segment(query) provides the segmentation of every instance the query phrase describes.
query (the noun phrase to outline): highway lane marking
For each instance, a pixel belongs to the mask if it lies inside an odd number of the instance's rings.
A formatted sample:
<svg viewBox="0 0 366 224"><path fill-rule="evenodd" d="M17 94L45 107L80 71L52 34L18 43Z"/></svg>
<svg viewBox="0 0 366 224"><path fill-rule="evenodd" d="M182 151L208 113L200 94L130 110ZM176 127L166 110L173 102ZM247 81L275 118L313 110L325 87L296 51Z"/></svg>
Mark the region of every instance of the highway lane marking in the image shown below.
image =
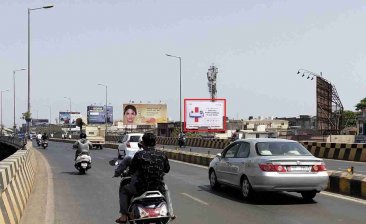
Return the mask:
<svg viewBox="0 0 366 224"><path fill-rule="evenodd" d="M348 197L350 196L341 195L333 193L323 191L321 192L320 193L320 194L328 196L337 198L350 201L366 205L366 200L356 198Z"/></svg>
<svg viewBox="0 0 366 224"><path fill-rule="evenodd" d="M197 198L186 193L180 193L183 195L191 199L204 205L208 206L208 203L201 200Z"/></svg>
<svg viewBox="0 0 366 224"><path fill-rule="evenodd" d="M47 176L47 190L46 194L47 194L46 200L45 219L45 223L50 223L54 222L55 212L54 192L53 174L52 171L51 167L48 161L44 156L44 155L40 153L40 157L45 165Z"/></svg>

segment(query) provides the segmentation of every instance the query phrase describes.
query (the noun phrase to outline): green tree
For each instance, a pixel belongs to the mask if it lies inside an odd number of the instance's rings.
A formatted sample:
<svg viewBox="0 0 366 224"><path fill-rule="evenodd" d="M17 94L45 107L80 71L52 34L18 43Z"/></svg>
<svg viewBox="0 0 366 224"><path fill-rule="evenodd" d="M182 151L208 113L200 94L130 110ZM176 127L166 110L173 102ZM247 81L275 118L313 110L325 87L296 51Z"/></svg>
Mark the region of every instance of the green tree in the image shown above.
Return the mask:
<svg viewBox="0 0 366 224"><path fill-rule="evenodd" d="M23 119L27 121L28 122L30 122L32 118L31 117L32 114L29 112L24 112L26 113L22 113L23 117Z"/></svg>
<svg viewBox="0 0 366 224"><path fill-rule="evenodd" d="M357 113L352 111L346 110L344 110L343 113L342 127L346 128L347 127L356 127Z"/></svg>
<svg viewBox="0 0 366 224"><path fill-rule="evenodd" d="M364 98L356 105L355 104L356 110L356 111L363 110L361 109L366 108L366 97Z"/></svg>
<svg viewBox="0 0 366 224"><path fill-rule="evenodd" d="M77 118L75 122L76 122L76 126L80 127L80 134L82 132L82 128L85 124L82 120L82 118Z"/></svg>

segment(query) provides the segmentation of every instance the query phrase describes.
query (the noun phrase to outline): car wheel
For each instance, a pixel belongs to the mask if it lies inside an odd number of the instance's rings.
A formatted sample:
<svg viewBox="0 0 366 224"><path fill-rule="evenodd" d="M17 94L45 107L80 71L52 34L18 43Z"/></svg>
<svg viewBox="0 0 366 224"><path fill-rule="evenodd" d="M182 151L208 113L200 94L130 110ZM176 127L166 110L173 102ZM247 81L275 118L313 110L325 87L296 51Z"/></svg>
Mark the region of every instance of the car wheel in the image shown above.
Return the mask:
<svg viewBox="0 0 366 224"><path fill-rule="evenodd" d="M216 174L214 170L211 170L209 174L210 185L212 189L217 190L219 187L220 186L217 180L217 178Z"/></svg>
<svg viewBox="0 0 366 224"><path fill-rule="evenodd" d="M301 192L301 194L304 200L307 201L312 201L315 196L316 196L317 192L315 191L305 191Z"/></svg>
<svg viewBox="0 0 366 224"><path fill-rule="evenodd" d="M247 177L245 176L244 176L241 183L241 187L242 195L245 200L250 200L254 198L255 192L252 187Z"/></svg>

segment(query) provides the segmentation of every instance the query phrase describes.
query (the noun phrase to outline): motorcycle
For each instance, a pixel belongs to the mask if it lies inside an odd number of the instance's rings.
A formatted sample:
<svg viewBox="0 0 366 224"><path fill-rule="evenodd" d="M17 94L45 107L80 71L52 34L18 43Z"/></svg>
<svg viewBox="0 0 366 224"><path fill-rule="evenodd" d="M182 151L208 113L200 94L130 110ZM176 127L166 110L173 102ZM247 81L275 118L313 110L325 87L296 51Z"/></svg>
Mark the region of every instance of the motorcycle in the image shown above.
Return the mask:
<svg viewBox="0 0 366 224"><path fill-rule="evenodd" d="M36 138L36 140L37 146L41 146L41 140L38 138Z"/></svg>
<svg viewBox="0 0 366 224"><path fill-rule="evenodd" d="M128 223L133 224L141 224L145 223L154 224L166 224L174 218L169 215L168 209L172 206L169 206L165 197L160 191L147 191L142 194L143 195L132 197L130 203L128 210L129 215L128 219ZM130 183L131 179L128 173L128 167L121 175L122 180L121 181L121 186L125 185ZM114 165L118 165L117 161Z"/></svg>
<svg viewBox="0 0 366 224"><path fill-rule="evenodd" d="M180 148L183 147L185 147L185 140L186 142L185 138L179 138L178 143Z"/></svg>
<svg viewBox="0 0 366 224"><path fill-rule="evenodd" d="M82 152L77 156L74 167L79 171L80 174L85 174L87 170L91 168L91 158L88 152Z"/></svg>
<svg viewBox="0 0 366 224"><path fill-rule="evenodd" d="M44 150L45 149L48 147L48 141L46 140L42 140L41 144Z"/></svg>

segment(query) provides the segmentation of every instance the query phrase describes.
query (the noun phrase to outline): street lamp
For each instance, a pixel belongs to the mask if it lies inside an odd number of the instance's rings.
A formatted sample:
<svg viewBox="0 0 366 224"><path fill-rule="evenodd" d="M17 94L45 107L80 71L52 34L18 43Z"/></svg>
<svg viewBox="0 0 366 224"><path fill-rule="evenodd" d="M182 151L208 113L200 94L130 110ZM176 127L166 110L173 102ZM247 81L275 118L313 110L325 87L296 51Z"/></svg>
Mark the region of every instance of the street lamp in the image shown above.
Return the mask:
<svg viewBox="0 0 366 224"><path fill-rule="evenodd" d="M53 5L47 5L49 6L45 6L37 8L28 8L28 104L27 111L29 115L30 113L30 12L35 10L42 9L48 9L53 7ZM27 133L29 137L29 119L27 122Z"/></svg>
<svg viewBox="0 0 366 224"><path fill-rule="evenodd" d="M182 98L181 93L181 57L168 54L166 54L166 56L171 57L177 58L179 59L180 73L180 90L179 103L180 101L179 105L180 111L179 110L180 114L180 130L181 134L183 132L182 127L182 114L181 116L182 111L181 107L182 103L181 102Z"/></svg>
<svg viewBox="0 0 366 224"><path fill-rule="evenodd" d="M13 132L16 133L16 125L15 120L16 108L15 110L16 106L15 100L16 101L15 97L16 99L15 94L15 76L16 72L21 71L27 70L23 68L22 69L14 70L13 71L13 99L14 97L13 102Z"/></svg>
<svg viewBox="0 0 366 224"><path fill-rule="evenodd" d="M69 105L69 116L70 114L69 123L69 133L71 136L71 98L67 97L63 97L66 99L68 99L70 104Z"/></svg>
<svg viewBox="0 0 366 224"><path fill-rule="evenodd" d="M106 113L105 111L105 138L107 135L107 124L108 120L107 122L108 117L108 113L107 106L108 105L107 102L107 97L108 89L107 85L101 84L97 84L100 86L104 86L105 88L106 93L105 94L106 98L105 109Z"/></svg>
<svg viewBox="0 0 366 224"><path fill-rule="evenodd" d="M0 105L1 109L1 135L3 135L3 121L2 116L3 118L2 105L2 93L5 92L10 91L8 90L1 90L0 93L0 99L1 97L0 101L1 107Z"/></svg>

